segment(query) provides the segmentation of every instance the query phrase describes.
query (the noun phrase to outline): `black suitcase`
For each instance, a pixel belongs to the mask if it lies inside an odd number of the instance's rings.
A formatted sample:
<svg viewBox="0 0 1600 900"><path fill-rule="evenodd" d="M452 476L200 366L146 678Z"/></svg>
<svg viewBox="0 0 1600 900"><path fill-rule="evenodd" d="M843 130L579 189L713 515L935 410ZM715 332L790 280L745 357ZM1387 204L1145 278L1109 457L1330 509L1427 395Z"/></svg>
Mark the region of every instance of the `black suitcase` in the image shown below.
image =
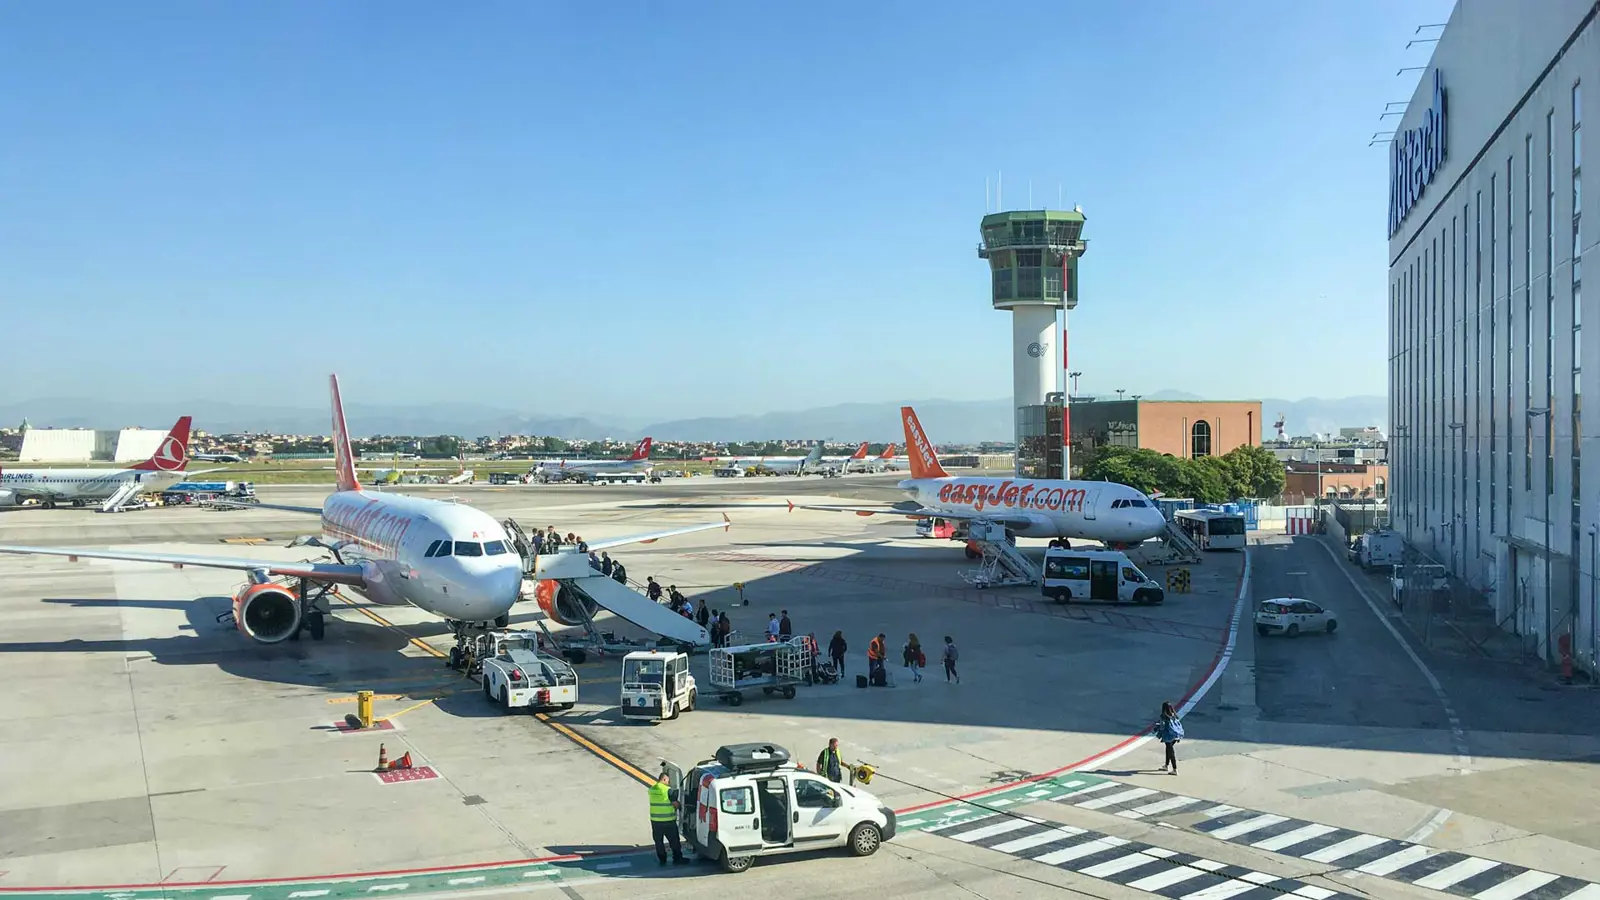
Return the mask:
<svg viewBox="0 0 1600 900"><path fill-rule="evenodd" d="M858 674L855 678L857 688L864 688L868 687L868 680L867 676Z"/></svg>

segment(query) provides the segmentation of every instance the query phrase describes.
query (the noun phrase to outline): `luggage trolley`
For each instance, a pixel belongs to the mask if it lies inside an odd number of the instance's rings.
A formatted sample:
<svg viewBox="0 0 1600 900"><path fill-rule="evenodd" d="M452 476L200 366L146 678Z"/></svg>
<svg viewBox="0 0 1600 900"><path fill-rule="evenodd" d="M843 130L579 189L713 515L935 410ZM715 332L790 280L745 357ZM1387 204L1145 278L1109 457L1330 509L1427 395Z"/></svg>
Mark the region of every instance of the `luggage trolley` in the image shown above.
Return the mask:
<svg viewBox="0 0 1600 900"><path fill-rule="evenodd" d="M745 692L759 687L766 696L781 695L786 699L793 699L798 686L809 683L810 652L802 646L803 637L789 642L772 642L711 649L709 656L709 694L730 705L742 704Z"/></svg>

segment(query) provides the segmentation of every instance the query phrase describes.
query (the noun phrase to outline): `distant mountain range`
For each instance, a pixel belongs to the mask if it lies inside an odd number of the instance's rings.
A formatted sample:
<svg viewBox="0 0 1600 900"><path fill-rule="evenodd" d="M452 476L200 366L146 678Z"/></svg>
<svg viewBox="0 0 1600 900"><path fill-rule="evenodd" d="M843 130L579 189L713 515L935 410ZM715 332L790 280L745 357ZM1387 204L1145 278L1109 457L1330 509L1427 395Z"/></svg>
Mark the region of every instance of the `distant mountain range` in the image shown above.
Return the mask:
<svg viewBox="0 0 1600 900"><path fill-rule="evenodd" d="M357 436L455 434L471 437L508 434L552 435L572 439L635 439L648 435L661 440L734 441L776 439L805 439L902 441L897 403L849 403L810 409L749 415L671 420L633 427L576 416L539 416L477 404L441 403L410 406L376 406L351 403L346 406L351 432ZM68 428L169 427L179 413L193 414L197 428L212 433L255 431L285 434L327 434L330 422L326 409L235 405L215 402L118 403L84 398L53 398L0 405L0 423L13 428L27 417L34 426ZM1273 437L1272 422L1282 413L1290 436L1334 432L1340 427L1375 425L1386 428L1387 399L1380 396L1356 396L1330 399L1262 400L1263 437ZM973 443L989 440L1008 441L1012 438L1014 414L1010 400L954 401L932 399L913 402L931 438L940 443ZM1205 398L1179 391L1160 391L1142 396L1148 400L1200 400Z"/></svg>

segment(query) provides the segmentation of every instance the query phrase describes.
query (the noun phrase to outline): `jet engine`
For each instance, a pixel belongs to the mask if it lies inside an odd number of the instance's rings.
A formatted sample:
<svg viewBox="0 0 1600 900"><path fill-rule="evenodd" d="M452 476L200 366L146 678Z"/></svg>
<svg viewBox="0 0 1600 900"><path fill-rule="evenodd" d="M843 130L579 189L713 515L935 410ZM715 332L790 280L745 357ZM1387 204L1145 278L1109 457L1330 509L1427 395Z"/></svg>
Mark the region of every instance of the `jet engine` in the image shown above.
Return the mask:
<svg viewBox="0 0 1600 900"><path fill-rule="evenodd" d="M21 499L14 491L0 491L0 507L7 507L20 505Z"/></svg>
<svg viewBox="0 0 1600 900"><path fill-rule="evenodd" d="M236 594L233 601L233 610L236 627L250 639L265 644L274 644L289 639L298 631L301 623L301 603L293 592L281 585L273 583L249 584Z"/></svg>
<svg viewBox="0 0 1600 900"><path fill-rule="evenodd" d="M573 626L582 624L586 618L592 618L597 611L597 605L593 600L557 580L545 579L537 583L535 595L539 607L550 619L564 626Z"/></svg>

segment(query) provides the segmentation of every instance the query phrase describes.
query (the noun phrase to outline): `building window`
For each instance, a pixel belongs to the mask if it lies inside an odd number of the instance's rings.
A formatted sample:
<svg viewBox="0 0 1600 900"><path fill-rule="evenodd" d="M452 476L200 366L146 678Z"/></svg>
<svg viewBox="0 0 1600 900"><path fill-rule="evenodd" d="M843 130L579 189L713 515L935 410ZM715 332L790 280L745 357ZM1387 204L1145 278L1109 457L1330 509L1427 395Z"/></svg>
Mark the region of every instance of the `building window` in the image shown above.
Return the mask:
<svg viewBox="0 0 1600 900"><path fill-rule="evenodd" d="M1497 384L1495 371L1498 349L1496 342L1496 330L1499 308L1496 291L1497 248L1498 242L1497 213L1498 188L1496 175L1491 173L1489 219L1489 294L1488 317L1489 321L1487 375L1489 386L1488 395L1489 443L1487 461L1489 480L1489 526L1491 535L1497 532L1496 522L1498 503L1498 458L1499 446L1497 436L1499 413L1496 403L1497 393Z"/></svg>
<svg viewBox="0 0 1600 900"><path fill-rule="evenodd" d="M1544 418L1546 451L1544 470L1546 494L1553 495L1555 466L1555 370L1554 363L1556 344L1555 320L1556 302L1554 290L1556 249L1555 236L1555 214L1553 109L1547 113L1546 124L1546 247L1547 251L1546 300L1546 331L1545 414Z"/></svg>
<svg viewBox="0 0 1600 900"><path fill-rule="evenodd" d="M1191 429L1191 458L1198 458L1206 457L1211 455L1211 427L1204 419L1195 422Z"/></svg>

